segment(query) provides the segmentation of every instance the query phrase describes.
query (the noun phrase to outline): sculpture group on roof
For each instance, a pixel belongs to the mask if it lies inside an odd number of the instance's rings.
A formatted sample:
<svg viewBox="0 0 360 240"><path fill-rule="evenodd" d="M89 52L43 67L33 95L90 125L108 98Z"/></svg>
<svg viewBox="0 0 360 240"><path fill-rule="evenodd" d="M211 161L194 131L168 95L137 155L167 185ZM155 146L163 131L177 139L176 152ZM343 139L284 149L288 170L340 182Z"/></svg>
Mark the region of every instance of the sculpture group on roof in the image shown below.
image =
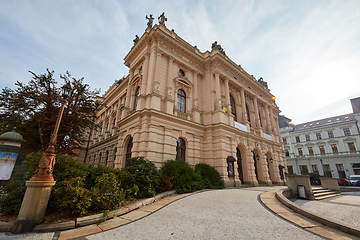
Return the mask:
<svg viewBox="0 0 360 240"><path fill-rule="evenodd" d="M223 54L226 55L224 50L223 49L220 44L216 43L218 42L216 40L213 44L212 42L212 50L216 49L217 50Z"/></svg>
<svg viewBox="0 0 360 240"><path fill-rule="evenodd" d="M268 89L268 85L267 82L264 81L262 77L260 77L257 81L267 89Z"/></svg>
<svg viewBox="0 0 360 240"><path fill-rule="evenodd" d="M153 24L154 17L153 19L153 17L151 13L148 18L148 16L147 14L145 18L148 20L147 24L147 28L152 28ZM166 23L167 19L165 16L164 11L158 18L159 24L165 26L165 21Z"/></svg>

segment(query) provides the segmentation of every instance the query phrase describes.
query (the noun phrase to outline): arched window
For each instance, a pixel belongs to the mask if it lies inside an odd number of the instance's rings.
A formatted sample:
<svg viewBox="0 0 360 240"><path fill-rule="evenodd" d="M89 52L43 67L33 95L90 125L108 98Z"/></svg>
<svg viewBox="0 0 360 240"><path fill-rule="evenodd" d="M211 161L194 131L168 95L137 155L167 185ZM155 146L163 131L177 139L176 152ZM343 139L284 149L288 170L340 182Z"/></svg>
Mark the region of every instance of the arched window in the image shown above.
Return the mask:
<svg viewBox="0 0 360 240"><path fill-rule="evenodd" d="M176 154L176 160L185 161L185 157L186 147L184 139L180 138L177 139Z"/></svg>
<svg viewBox="0 0 360 240"><path fill-rule="evenodd" d="M99 155L99 159L98 164L100 164L102 160L102 153L100 151Z"/></svg>
<svg viewBox="0 0 360 240"><path fill-rule="evenodd" d="M250 116L249 109L247 104L245 104L246 109L246 113L248 122L250 122Z"/></svg>
<svg viewBox="0 0 360 240"><path fill-rule="evenodd" d="M130 137L127 144L125 158L125 162L126 164L126 160L130 158L131 158L132 152L133 143L133 139L134 138Z"/></svg>
<svg viewBox="0 0 360 240"><path fill-rule="evenodd" d="M180 68L178 73L179 77L185 77L185 72L181 69Z"/></svg>
<svg viewBox="0 0 360 240"><path fill-rule="evenodd" d="M235 101L232 95L230 95L230 102L231 112L233 115L234 121L237 121L237 116L236 112Z"/></svg>
<svg viewBox="0 0 360 240"><path fill-rule="evenodd" d="M181 112L186 112L186 95L184 91L185 90L179 89L177 92L177 110Z"/></svg>
<svg viewBox="0 0 360 240"><path fill-rule="evenodd" d="M136 110L138 102L138 99L140 95L140 87L137 87L135 94L134 103L133 108Z"/></svg>

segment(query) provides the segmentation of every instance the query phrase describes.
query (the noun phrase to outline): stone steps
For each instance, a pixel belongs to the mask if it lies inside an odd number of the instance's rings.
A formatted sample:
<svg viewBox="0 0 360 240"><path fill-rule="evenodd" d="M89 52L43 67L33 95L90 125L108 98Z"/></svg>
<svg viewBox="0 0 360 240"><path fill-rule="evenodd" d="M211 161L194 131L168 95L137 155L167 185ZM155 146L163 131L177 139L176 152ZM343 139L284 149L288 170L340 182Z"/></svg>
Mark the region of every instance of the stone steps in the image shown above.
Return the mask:
<svg viewBox="0 0 360 240"><path fill-rule="evenodd" d="M316 200L321 200L337 196L342 195L339 192L328 189L321 187L313 187L312 189L315 201Z"/></svg>

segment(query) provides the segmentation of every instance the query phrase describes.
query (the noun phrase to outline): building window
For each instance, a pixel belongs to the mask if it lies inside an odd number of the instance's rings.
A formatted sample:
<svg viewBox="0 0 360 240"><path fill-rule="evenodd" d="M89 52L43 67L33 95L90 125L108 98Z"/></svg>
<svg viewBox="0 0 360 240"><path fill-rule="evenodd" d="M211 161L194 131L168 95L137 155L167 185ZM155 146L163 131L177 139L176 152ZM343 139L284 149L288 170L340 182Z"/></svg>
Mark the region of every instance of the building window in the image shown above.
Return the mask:
<svg viewBox="0 0 360 240"><path fill-rule="evenodd" d="M287 144L287 138L285 137L283 137L282 140L284 144Z"/></svg>
<svg viewBox="0 0 360 240"><path fill-rule="evenodd" d="M305 136L307 142L310 141L310 135L306 134L308 135L305 135Z"/></svg>
<svg viewBox="0 0 360 240"><path fill-rule="evenodd" d="M322 139L321 134L319 131L318 133L316 133L317 140L321 140Z"/></svg>
<svg viewBox="0 0 360 240"><path fill-rule="evenodd" d="M301 171L301 175L308 175L309 171L308 173L308 169L307 165L301 165L299 166Z"/></svg>
<svg viewBox="0 0 360 240"><path fill-rule="evenodd" d="M308 147L309 155L312 156L314 155L314 152L312 147Z"/></svg>
<svg viewBox="0 0 360 240"><path fill-rule="evenodd" d="M354 143L350 142L352 143L348 143L349 151L350 152L352 153L357 151L356 150Z"/></svg>
<svg viewBox="0 0 360 240"><path fill-rule="evenodd" d="M360 163L353 163L352 165L354 173L354 175L360 175Z"/></svg>
<svg viewBox="0 0 360 240"><path fill-rule="evenodd" d="M133 107L135 110L136 110L138 102L138 101L140 94L140 87L137 87L135 94L134 102Z"/></svg>
<svg viewBox="0 0 360 240"><path fill-rule="evenodd" d="M336 164L336 166L338 173L339 178L346 178L346 174L345 173L343 164Z"/></svg>
<svg viewBox="0 0 360 240"><path fill-rule="evenodd" d="M332 178L332 174L330 168L331 167L327 164L324 164L323 166L324 176L327 177Z"/></svg>
<svg viewBox="0 0 360 240"><path fill-rule="evenodd" d="M289 150L285 150L285 156L288 157L289 157Z"/></svg>
<svg viewBox="0 0 360 240"><path fill-rule="evenodd" d="M237 121L237 117L236 110L235 101L232 95L230 95L230 102L231 112L233 116L234 121Z"/></svg>
<svg viewBox="0 0 360 240"><path fill-rule="evenodd" d="M290 165L287 166L288 172L288 174L294 174L293 167Z"/></svg>
<svg viewBox="0 0 360 240"><path fill-rule="evenodd" d="M299 156L303 156L303 153L302 148L298 148L298 150Z"/></svg>
<svg viewBox="0 0 360 240"><path fill-rule="evenodd" d="M328 137L330 138L334 138L334 136L333 131L328 131Z"/></svg>
<svg viewBox="0 0 360 240"><path fill-rule="evenodd" d="M186 96L185 92L181 89L180 88L177 92L177 110L184 113L186 112Z"/></svg>
<svg viewBox="0 0 360 240"><path fill-rule="evenodd" d="M296 143L299 143L300 141L300 137L298 136L296 136Z"/></svg>
<svg viewBox="0 0 360 240"><path fill-rule="evenodd" d="M98 163L99 165L102 161L102 153L100 151L99 155L99 159Z"/></svg>
<svg viewBox="0 0 360 240"><path fill-rule="evenodd" d="M181 69L179 69L178 76L181 77L185 77L185 72Z"/></svg>
<svg viewBox="0 0 360 240"><path fill-rule="evenodd" d="M109 154L109 151L106 151L105 165L106 167L108 163Z"/></svg>
<svg viewBox="0 0 360 240"><path fill-rule="evenodd" d="M319 173L317 165L315 164L316 165L312 165L312 172L315 173Z"/></svg>
<svg viewBox="0 0 360 240"><path fill-rule="evenodd" d="M247 104L245 104L246 110L247 121L250 122L251 122L250 118L250 114L249 109Z"/></svg>
<svg viewBox="0 0 360 240"><path fill-rule="evenodd" d="M176 154L176 160L185 161L185 157L186 147L184 139L180 138L177 139Z"/></svg>
<svg viewBox="0 0 360 240"><path fill-rule="evenodd" d="M324 146L319 146L320 153L321 155L325 155L325 150Z"/></svg>
<svg viewBox="0 0 360 240"><path fill-rule="evenodd" d="M345 128L343 129L344 133L345 136L350 136L351 134L350 129L348 128Z"/></svg>
<svg viewBox="0 0 360 240"><path fill-rule="evenodd" d="M130 157L131 159L132 154L133 140L133 139L134 138L130 137L127 144L125 158L125 164L126 166L126 162Z"/></svg>
<svg viewBox="0 0 360 240"><path fill-rule="evenodd" d="M338 149L336 144L331 144L332 152L334 153L338 153Z"/></svg>

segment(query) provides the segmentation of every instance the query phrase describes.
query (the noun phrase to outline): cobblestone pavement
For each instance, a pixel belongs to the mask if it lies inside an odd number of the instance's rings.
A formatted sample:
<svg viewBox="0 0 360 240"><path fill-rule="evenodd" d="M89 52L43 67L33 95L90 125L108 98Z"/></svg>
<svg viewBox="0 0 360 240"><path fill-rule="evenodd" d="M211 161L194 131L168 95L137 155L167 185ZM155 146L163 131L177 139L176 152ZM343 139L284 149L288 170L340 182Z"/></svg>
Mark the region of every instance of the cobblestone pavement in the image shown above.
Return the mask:
<svg viewBox="0 0 360 240"><path fill-rule="evenodd" d="M360 227L360 192L343 192L342 195L337 197L317 201L299 200L301 199L291 200L295 203L305 209L318 214L325 217L331 218L350 225L356 227Z"/></svg>
<svg viewBox="0 0 360 240"><path fill-rule="evenodd" d="M213 191L208 191L193 195L177 201L142 219L120 227L100 233L80 238L94 240L99 239L103 240L110 239L217 239L295 239L323 239L291 224L274 215L264 208L257 200L258 194L264 191L268 191L272 188L266 187L258 187L257 188L229 189Z"/></svg>

